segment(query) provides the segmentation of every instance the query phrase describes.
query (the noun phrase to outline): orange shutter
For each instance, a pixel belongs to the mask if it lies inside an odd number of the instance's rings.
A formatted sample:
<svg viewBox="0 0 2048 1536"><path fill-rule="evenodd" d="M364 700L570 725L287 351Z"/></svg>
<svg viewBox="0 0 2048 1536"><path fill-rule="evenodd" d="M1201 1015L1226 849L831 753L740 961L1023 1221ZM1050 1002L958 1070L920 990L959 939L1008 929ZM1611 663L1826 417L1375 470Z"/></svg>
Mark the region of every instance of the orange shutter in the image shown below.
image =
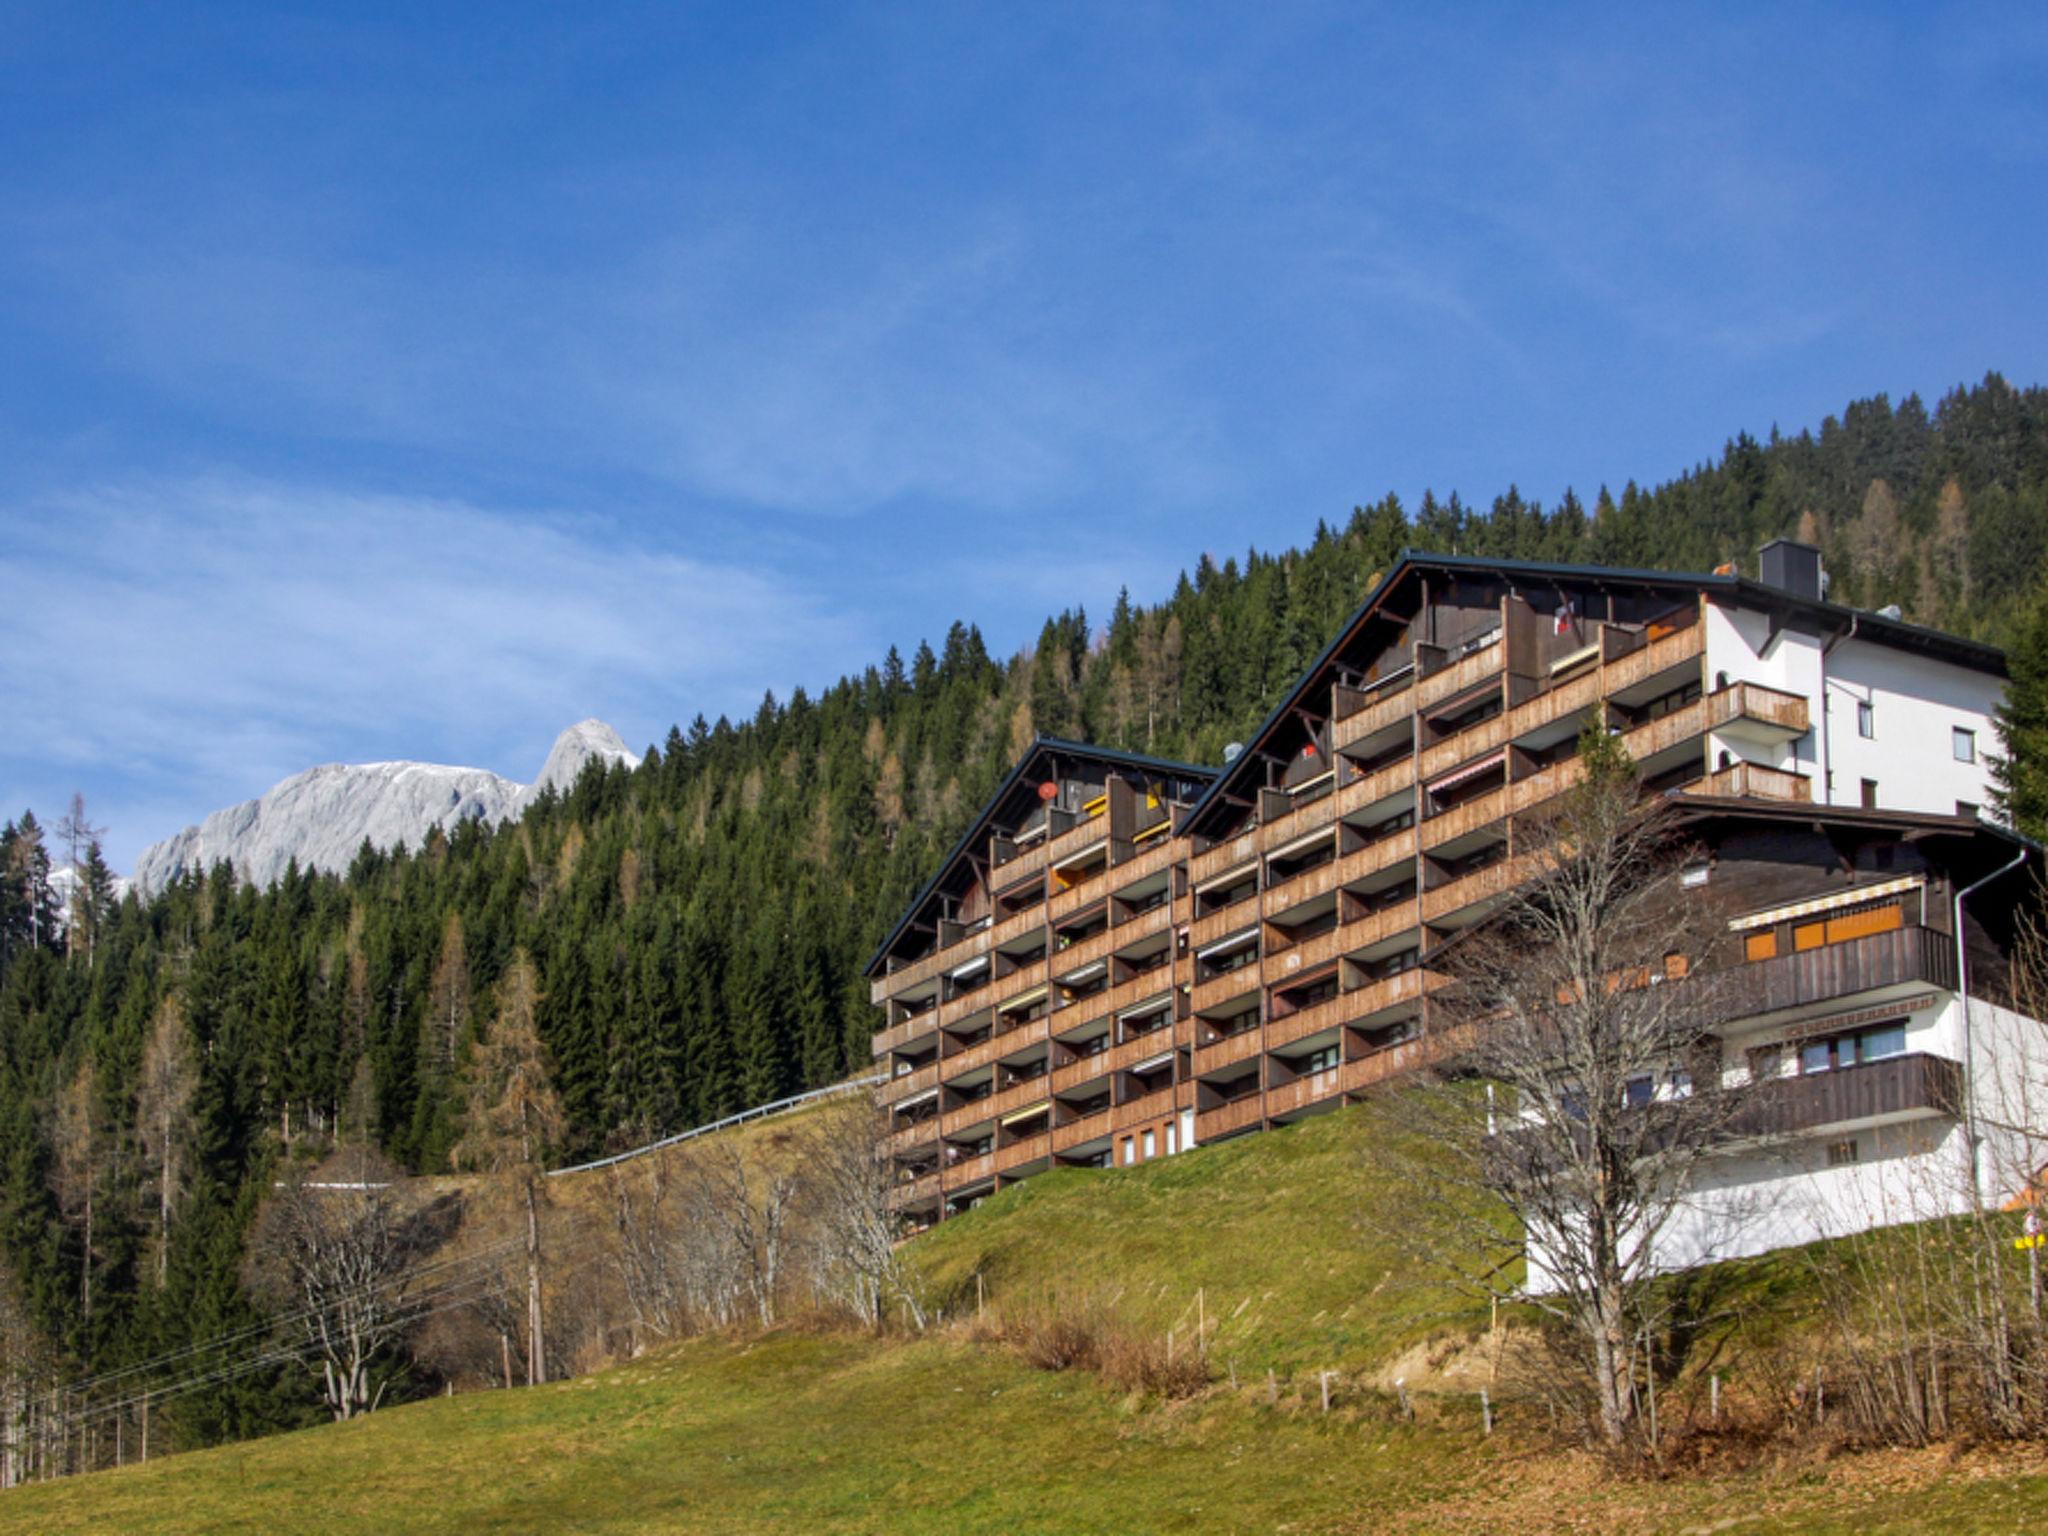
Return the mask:
<svg viewBox="0 0 2048 1536"><path fill-rule="evenodd" d="M1897 930L1903 926L1903 916L1901 904L1895 900L1880 905L1850 912L1827 923L1827 943L1838 943L1872 934Z"/></svg>
<svg viewBox="0 0 2048 1536"><path fill-rule="evenodd" d="M1766 960L1775 957L1778 952L1776 931L1772 929L1764 929L1748 934L1745 940L1745 958L1750 961Z"/></svg>
<svg viewBox="0 0 2048 1536"><path fill-rule="evenodd" d="M1805 951L1820 947L1827 941L1827 924L1821 921L1794 927L1794 951Z"/></svg>

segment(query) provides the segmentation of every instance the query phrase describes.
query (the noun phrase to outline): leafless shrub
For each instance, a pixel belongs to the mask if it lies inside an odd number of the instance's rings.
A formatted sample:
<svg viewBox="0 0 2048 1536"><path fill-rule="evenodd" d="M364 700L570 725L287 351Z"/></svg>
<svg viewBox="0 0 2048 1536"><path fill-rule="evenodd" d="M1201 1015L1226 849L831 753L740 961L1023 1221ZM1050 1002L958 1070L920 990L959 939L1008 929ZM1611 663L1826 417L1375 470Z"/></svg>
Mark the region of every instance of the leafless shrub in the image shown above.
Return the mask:
<svg viewBox="0 0 2048 1536"><path fill-rule="evenodd" d="M249 1248L250 1277L256 1289L286 1311L291 1326L318 1362L322 1400L337 1421L375 1410L388 1382L389 1353L423 1311L422 1259L448 1235L456 1205L448 1199L418 1210L407 1208L393 1190L397 1169L371 1149L359 1147L337 1155L315 1170L298 1164L259 1215Z"/></svg>

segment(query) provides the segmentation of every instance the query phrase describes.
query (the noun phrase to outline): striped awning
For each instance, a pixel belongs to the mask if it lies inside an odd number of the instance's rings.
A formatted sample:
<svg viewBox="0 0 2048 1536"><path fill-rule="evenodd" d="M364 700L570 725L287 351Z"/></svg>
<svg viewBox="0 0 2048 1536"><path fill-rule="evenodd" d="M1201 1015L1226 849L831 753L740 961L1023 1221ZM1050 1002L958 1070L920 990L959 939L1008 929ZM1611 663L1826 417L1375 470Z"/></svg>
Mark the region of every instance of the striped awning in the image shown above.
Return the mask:
<svg viewBox="0 0 2048 1536"><path fill-rule="evenodd" d="M1505 748L1442 776L1430 783L1427 787L1431 794L1438 793L1479 776L1502 764L1505 758Z"/></svg>
<svg viewBox="0 0 2048 1536"><path fill-rule="evenodd" d="M1197 952L1197 959L1206 960L1213 956L1234 951L1257 941L1258 937L1258 929L1253 927L1215 942Z"/></svg>
<svg viewBox="0 0 2048 1536"><path fill-rule="evenodd" d="M1107 965L1106 960L1098 960L1060 977L1062 985L1075 985L1089 980L1103 973Z"/></svg>
<svg viewBox="0 0 2048 1536"><path fill-rule="evenodd" d="M1283 859L1333 839L1338 832L1334 824L1304 835L1268 852L1268 859Z"/></svg>
<svg viewBox="0 0 2048 1536"><path fill-rule="evenodd" d="M1803 902L1785 905L1730 920L1729 926L1734 932L1774 926L1782 922L1795 921L1810 916L1860 905L1892 895L1900 894L1921 888L1925 883L1924 876L1909 876L1888 881L1864 885Z"/></svg>
<svg viewBox="0 0 2048 1536"><path fill-rule="evenodd" d="M1003 1001L998 1011L1006 1013L1034 1004L1046 997L1048 988L1041 986L1016 997Z"/></svg>
<svg viewBox="0 0 2048 1536"><path fill-rule="evenodd" d="M936 1097L938 1089L934 1087L906 1097L898 1101L891 1107L893 1111L898 1112L909 1109Z"/></svg>
<svg viewBox="0 0 2048 1536"><path fill-rule="evenodd" d="M1007 1126L1046 1113L1049 1107L1049 1101L1040 1101L1034 1105L1001 1117L1000 1124Z"/></svg>
<svg viewBox="0 0 2048 1536"><path fill-rule="evenodd" d="M1171 1061L1174 1052L1170 1049L1155 1056L1133 1064L1128 1070L1135 1073L1143 1073L1154 1069Z"/></svg>

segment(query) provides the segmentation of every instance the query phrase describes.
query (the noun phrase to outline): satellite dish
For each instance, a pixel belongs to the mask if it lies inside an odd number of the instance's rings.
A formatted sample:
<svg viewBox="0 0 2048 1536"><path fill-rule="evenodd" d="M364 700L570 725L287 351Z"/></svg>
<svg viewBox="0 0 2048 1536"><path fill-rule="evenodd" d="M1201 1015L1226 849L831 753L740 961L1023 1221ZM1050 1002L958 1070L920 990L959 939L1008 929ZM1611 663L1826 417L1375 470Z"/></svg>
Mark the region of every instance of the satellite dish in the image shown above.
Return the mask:
<svg viewBox="0 0 2048 1536"><path fill-rule="evenodd" d="M1048 802L1056 799L1059 791L1057 783L1053 781L1044 781L1038 787L1038 796L1041 801Z"/></svg>
<svg viewBox="0 0 2048 1536"><path fill-rule="evenodd" d="M1225 747L1223 753L1223 762L1227 765L1232 763L1242 754L1244 747L1242 743L1232 742Z"/></svg>

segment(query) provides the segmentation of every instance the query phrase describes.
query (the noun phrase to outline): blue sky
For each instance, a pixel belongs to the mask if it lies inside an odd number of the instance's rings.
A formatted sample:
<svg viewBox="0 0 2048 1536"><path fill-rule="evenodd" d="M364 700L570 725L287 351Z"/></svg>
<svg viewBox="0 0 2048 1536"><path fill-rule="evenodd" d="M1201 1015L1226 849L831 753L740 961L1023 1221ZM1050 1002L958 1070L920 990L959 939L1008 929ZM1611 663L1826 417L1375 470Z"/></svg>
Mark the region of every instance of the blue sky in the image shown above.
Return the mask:
<svg viewBox="0 0 2048 1536"><path fill-rule="evenodd" d="M1936 394L1991 370L2038 383L2048 339L2048 22L2039 6L1843 10L1095 5L90 8L0 5L0 807L52 816L82 788L121 867L145 844L313 762L422 756L531 777L558 728L595 713L640 745L695 713L741 712L973 618L1000 652L1028 643L1052 608L1158 596L1201 553L1287 545L1385 491L1535 494L1668 478L1743 429L1800 428L1871 392Z"/></svg>

